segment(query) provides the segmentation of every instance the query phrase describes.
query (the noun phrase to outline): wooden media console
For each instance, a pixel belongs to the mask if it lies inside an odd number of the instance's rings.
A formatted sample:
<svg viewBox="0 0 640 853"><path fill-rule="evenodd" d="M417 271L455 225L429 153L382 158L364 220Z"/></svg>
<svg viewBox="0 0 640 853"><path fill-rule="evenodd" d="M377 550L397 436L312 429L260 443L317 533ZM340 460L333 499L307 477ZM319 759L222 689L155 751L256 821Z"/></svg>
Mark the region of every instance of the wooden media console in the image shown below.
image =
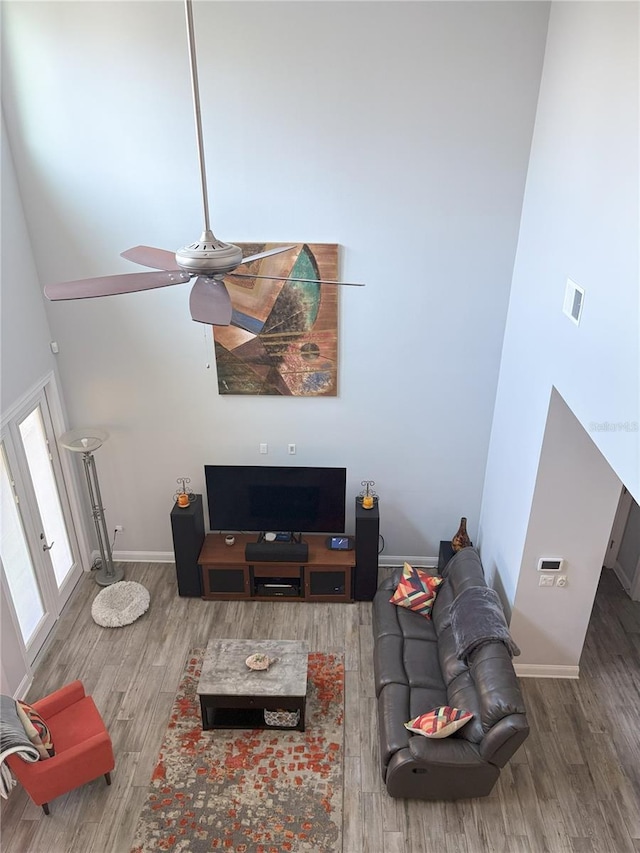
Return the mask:
<svg viewBox="0 0 640 853"><path fill-rule="evenodd" d="M247 561L245 554L245 545L256 540L255 534L235 534L235 543L231 546L226 545L224 534L211 533L206 535L198 560L202 574L203 598L209 600L234 600L238 599L353 602L353 570L355 563L355 551L333 551L326 546L326 535L312 534L304 535L302 540L308 544L308 556L304 562L270 562Z"/></svg>

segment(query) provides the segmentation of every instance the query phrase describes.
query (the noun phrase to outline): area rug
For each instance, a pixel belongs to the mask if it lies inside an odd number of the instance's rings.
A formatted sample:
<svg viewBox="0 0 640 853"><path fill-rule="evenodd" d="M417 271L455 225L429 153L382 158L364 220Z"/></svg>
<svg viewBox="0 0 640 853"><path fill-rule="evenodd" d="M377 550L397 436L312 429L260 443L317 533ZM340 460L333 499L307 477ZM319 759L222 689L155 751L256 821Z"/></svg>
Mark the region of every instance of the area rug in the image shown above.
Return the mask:
<svg viewBox="0 0 640 853"><path fill-rule="evenodd" d="M202 731L199 700L196 693L204 649L191 649L153 774L146 803L140 813L131 852L168 851L175 853L202 853L219 850L228 853L333 853L341 849L342 828L343 762L344 663L340 655L313 653L309 655L306 732L269 729Z"/></svg>

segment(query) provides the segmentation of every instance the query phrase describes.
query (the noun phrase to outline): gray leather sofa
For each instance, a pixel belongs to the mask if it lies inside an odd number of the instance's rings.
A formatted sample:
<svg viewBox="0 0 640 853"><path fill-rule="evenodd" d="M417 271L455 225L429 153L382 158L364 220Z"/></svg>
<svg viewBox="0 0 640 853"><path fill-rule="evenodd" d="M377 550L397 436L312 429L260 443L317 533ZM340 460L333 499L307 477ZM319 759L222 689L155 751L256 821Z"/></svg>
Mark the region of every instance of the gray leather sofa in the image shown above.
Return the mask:
<svg viewBox="0 0 640 853"><path fill-rule="evenodd" d="M381 582L373 601L374 665L379 727L382 774L388 793L393 797L432 800L451 800L487 796L496 783L501 769L525 740L529 731L524 704L507 646L502 642L487 642L471 653L467 661L458 659L450 618L450 606L457 595L470 586L486 586L480 558L475 548L464 548L447 561L446 543L441 543L440 572L445 579L438 591L431 619L389 602L401 570ZM474 718L455 733L444 739L433 739L409 732L404 726L405 722L440 705L448 705L473 712Z"/></svg>

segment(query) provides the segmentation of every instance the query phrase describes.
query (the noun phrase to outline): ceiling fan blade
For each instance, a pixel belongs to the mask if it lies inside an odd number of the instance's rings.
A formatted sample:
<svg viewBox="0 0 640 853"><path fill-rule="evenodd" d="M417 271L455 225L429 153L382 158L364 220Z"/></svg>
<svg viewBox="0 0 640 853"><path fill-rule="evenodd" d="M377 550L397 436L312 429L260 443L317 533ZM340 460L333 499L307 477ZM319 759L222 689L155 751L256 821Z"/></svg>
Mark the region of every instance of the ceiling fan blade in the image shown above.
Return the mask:
<svg viewBox="0 0 640 853"><path fill-rule="evenodd" d="M265 279L318 284L322 285L326 284L342 286L365 286L364 283L359 283L340 281L313 279L299 278L292 276L253 275L248 273L241 273L234 272L226 274L228 277L233 278Z"/></svg>
<svg viewBox="0 0 640 853"><path fill-rule="evenodd" d="M223 281L218 279L208 278L200 276L195 281L191 290L190 299L190 308L192 320L211 325L228 326L231 322L232 310L231 300Z"/></svg>
<svg viewBox="0 0 640 853"><path fill-rule="evenodd" d="M293 245L291 246L277 248L270 250L257 254L243 258L239 265L244 264L273 255L292 250L297 247Z"/></svg>
<svg viewBox="0 0 640 853"><path fill-rule="evenodd" d="M185 283L191 279L187 273L172 271L150 272L116 275L84 279L68 282L54 283L46 285L44 289L45 296L52 301L89 298L107 296L142 291L176 284Z"/></svg>
<svg viewBox="0 0 640 853"><path fill-rule="evenodd" d="M121 257L141 265L153 268L153 269L166 271L179 270L174 253L167 250L144 246L136 246L121 253Z"/></svg>

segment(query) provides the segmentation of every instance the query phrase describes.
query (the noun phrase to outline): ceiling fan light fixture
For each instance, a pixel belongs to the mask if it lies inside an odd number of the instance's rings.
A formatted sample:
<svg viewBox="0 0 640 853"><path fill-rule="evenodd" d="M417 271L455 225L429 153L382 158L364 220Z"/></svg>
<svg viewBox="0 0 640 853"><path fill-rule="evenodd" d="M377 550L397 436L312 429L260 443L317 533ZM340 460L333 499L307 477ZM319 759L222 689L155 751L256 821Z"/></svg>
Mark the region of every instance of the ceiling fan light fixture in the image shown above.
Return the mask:
<svg viewBox="0 0 640 853"><path fill-rule="evenodd" d="M234 270L243 260L242 251L238 246L218 240L210 230L203 231L199 240L178 250L175 256L178 266L184 271L194 275L222 276Z"/></svg>

